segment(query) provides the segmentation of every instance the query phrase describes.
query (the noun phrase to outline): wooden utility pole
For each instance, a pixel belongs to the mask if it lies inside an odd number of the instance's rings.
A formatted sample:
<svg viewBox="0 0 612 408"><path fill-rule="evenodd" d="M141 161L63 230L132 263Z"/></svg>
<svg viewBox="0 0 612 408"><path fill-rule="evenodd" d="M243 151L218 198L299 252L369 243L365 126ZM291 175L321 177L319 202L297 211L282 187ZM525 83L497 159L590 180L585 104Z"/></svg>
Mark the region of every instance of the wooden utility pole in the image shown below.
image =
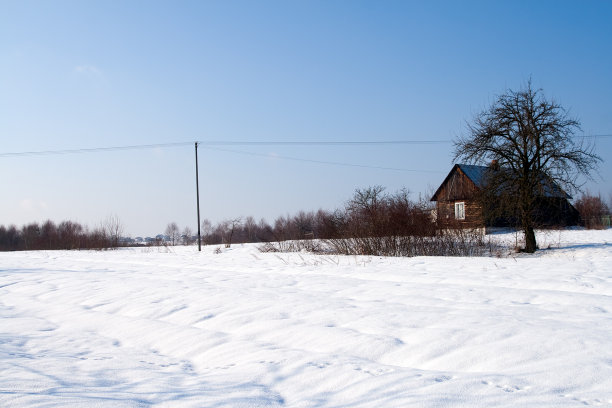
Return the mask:
<svg viewBox="0 0 612 408"><path fill-rule="evenodd" d="M198 142L195 142L196 176L196 186L197 208L197 217L198 229L197 227L198 235L198 250L201 251L201 234L200 215L199 194L199 190L198 167Z"/></svg>

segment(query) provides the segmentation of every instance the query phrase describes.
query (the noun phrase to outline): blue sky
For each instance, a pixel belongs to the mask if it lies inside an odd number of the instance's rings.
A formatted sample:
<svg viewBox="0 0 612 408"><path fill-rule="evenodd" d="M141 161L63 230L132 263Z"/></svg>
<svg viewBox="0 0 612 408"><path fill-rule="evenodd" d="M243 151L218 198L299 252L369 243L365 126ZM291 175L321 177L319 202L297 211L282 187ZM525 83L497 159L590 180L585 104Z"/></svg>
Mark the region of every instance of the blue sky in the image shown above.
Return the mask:
<svg viewBox="0 0 612 408"><path fill-rule="evenodd" d="M278 2L228 1L0 1L0 153L199 141L304 141L450 140L465 131L465 123L507 89L519 89L529 78L580 120L584 133L612 135L612 2L534 1L493 2L327 1ZM429 145L321 146L237 146L200 150L201 216L214 222L242 215L268 219L300 210L335 209L350 197L355 188L378 184L392 191L405 187L417 198L436 188L453 165L451 143ZM0 202L0 224L21 224L32 221L72 219L93 227L109 214L119 215L130 235L152 235L163 231L169 221L196 229L193 146L61 155L0 157L0 177L3 193ZM584 187L607 198L612 194L612 166L608 159L600 165L600 175ZM605 158L612 152L612 137L595 138L599 154ZM283 159L287 158L371 166L355 167Z"/></svg>

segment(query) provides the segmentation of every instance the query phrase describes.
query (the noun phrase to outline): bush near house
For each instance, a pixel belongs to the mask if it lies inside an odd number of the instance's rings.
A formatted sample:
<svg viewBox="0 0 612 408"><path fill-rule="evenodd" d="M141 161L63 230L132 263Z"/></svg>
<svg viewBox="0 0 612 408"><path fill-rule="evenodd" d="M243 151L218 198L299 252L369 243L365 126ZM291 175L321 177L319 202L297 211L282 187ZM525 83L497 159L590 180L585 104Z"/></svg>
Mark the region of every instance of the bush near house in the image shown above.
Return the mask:
<svg viewBox="0 0 612 408"><path fill-rule="evenodd" d="M574 204L574 205L580 214L580 221L583 226L589 229L602 229L610 226L610 209L602 199L600 195L595 196L586 191Z"/></svg>

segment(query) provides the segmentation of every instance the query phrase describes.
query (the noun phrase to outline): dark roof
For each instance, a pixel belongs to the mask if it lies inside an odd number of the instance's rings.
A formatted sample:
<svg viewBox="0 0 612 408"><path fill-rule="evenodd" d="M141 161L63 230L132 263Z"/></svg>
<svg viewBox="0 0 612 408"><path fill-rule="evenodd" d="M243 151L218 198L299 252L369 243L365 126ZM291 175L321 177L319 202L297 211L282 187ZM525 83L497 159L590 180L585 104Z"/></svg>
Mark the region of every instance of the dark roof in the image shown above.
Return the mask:
<svg viewBox="0 0 612 408"><path fill-rule="evenodd" d="M473 165L461 164L457 164L457 167L461 169L466 175L476 186L480 188L484 186L484 181L486 174L490 167L485 166Z"/></svg>
<svg viewBox="0 0 612 408"><path fill-rule="evenodd" d="M482 188L485 184L486 175L492 169L488 166L486 166L463 164L455 164L445 179L441 184L432 197L431 201L437 201L437 195L450 176L455 172L456 168L460 168L463 173L472 181L477 188ZM573 198L565 192L556 182L546 183L542 179L542 187L544 187L543 197L558 197L570 199Z"/></svg>

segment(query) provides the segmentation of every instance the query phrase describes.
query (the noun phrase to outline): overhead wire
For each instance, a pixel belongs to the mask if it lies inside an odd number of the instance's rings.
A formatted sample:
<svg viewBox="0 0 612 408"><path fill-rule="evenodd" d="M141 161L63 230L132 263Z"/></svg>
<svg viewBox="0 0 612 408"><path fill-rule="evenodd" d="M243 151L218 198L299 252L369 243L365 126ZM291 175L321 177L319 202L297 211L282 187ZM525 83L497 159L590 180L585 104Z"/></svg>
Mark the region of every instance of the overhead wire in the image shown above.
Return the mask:
<svg viewBox="0 0 612 408"><path fill-rule="evenodd" d="M399 168L351 163L310 159L293 157L274 154L274 155L220 148L220 146L366 146L405 145L450 143L450 140L392 140L370 141L314 141L302 140L300 141L207 141L179 142L133 145L89 148L31 151L0 153L0 158L57 155L103 152L150 149L159 148L190 146L197 142L198 147L225 152L260 157L273 158L282 160L327 165L405 172L440 173L437 171Z"/></svg>
<svg viewBox="0 0 612 408"><path fill-rule="evenodd" d="M306 159L280 155L274 154L268 154L248 152L229 149L218 148L209 146L204 146L205 149L232 153L272 159L276 159L309 163L319 164L340 166L372 169L396 171L407 172L438 173L443 173L439 171L430 170L410 169L390 167L366 165L360 164L341 162Z"/></svg>
<svg viewBox="0 0 612 408"><path fill-rule="evenodd" d="M52 150L30 151L14 152L0 153L0 158L7 157L37 156L50 155L77 154L84 153L107 152L125 150L134 150L158 148L193 145L194 142L175 142L173 143L166 143L150 144L134 145L103 147L88 148L70 149Z"/></svg>
<svg viewBox="0 0 612 408"><path fill-rule="evenodd" d="M55 155L89 153L160 148L177 147L192 145L197 142L199 146L364 146L387 145L428 145L453 143L452 139L435 139L433 140L382 140L374 141L368 140L360 141L356 140L342 141L317 141L309 140L287 141L233 141L205 140L203 141L197 140L185 142L173 142L118 146L69 149L30 151L7 152L0 153L0 158L45 155ZM589 135L574 135L573 138L605 138L612 137L612 134L593 134Z"/></svg>
<svg viewBox="0 0 612 408"><path fill-rule="evenodd" d="M450 143L450 140L384 140L382 141L199 141L179 142L148 144L119 146L86 148L32 151L10 152L0 153L0 158L5 157L35 156L38 155L54 155L88 153L145 149L174 147L192 145L197 142L201 146L334 146L351 145L355 146L362 145L398 145L421 144L431 144Z"/></svg>
<svg viewBox="0 0 612 408"><path fill-rule="evenodd" d="M340 141L319 141L309 140L287 141L222 141L216 140L160 143L133 145L53 150L25 151L0 153L0 158L55 155L75 154L149 149L189 146L196 144L203 148L237 154L246 155L317 164L385 170L408 172L439 173L439 171L418 169L410 169L330 161L300 158L288 156L264 154L219 148L223 146L374 146L407 145L431 145L453 143L451 139L437 139L433 140L398 140L360 141L356 140ZM612 137L612 134L594 134L590 135L574 135L574 138L603 138Z"/></svg>

